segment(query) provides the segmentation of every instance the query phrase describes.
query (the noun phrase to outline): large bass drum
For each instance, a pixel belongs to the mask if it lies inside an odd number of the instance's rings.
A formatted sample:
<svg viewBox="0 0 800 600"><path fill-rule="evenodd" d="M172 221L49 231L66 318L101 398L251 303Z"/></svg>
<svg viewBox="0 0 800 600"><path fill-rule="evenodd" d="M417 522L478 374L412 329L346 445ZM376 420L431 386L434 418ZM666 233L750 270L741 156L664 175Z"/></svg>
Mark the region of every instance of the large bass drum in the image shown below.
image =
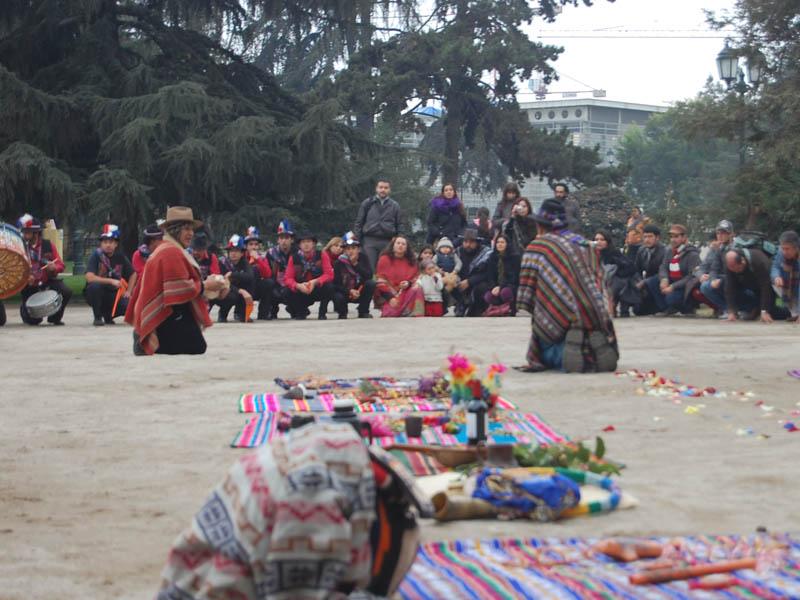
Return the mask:
<svg viewBox="0 0 800 600"><path fill-rule="evenodd" d="M0 223L0 299L11 297L26 287L31 269L30 260L26 251L24 241L19 230L7 223Z"/></svg>

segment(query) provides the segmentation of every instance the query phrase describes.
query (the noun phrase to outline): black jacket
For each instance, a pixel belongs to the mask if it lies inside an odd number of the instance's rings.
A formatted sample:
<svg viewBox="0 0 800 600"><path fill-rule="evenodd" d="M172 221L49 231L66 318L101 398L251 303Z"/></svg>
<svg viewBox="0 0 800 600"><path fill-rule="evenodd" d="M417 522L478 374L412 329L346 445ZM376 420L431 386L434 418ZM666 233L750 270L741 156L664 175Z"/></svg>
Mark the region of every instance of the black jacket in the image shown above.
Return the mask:
<svg viewBox="0 0 800 600"><path fill-rule="evenodd" d="M373 274L368 257L364 253L360 253L357 264L353 266L360 279L359 286L355 285L351 274L342 260L338 259L334 262L334 286L337 292L348 293L351 289L355 289L372 278Z"/></svg>
<svg viewBox="0 0 800 600"><path fill-rule="evenodd" d="M354 228L354 234L357 239L362 240L367 237L373 237L387 240L397 235L400 230L400 206L396 201L389 197L382 201L376 196L372 196L363 201L359 209Z"/></svg>
<svg viewBox="0 0 800 600"><path fill-rule="evenodd" d="M770 278L771 260L763 251L756 249L749 249L745 254L747 261L747 268L741 273L735 273L725 270L725 293L728 311L735 315L737 308L736 299L739 292L746 290L753 291L759 298L761 311L768 311L772 309L774 304L774 293Z"/></svg>
<svg viewBox="0 0 800 600"><path fill-rule="evenodd" d="M642 245L637 252L635 260L635 271L637 275L646 278L658 275L662 263L666 252L666 246L659 242L652 248L648 248Z"/></svg>
<svg viewBox="0 0 800 600"><path fill-rule="evenodd" d="M474 253L467 253L462 245L457 251L457 253L462 262L462 267L458 274L462 280L467 279L469 282L469 286L472 290L478 285L487 281L488 275L488 265L492 250L484 246L478 246Z"/></svg>
<svg viewBox="0 0 800 600"><path fill-rule="evenodd" d="M509 238L511 252L521 256L525 251L529 243L536 237L537 231L536 223L531 216L512 216L506 223L503 228L503 233Z"/></svg>
<svg viewBox="0 0 800 600"><path fill-rule="evenodd" d="M616 265L616 269L615 276L621 278L630 278L636 272L635 269L634 263L619 250L615 248L612 250L606 249L601 252L601 260L604 265Z"/></svg>
<svg viewBox="0 0 800 600"><path fill-rule="evenodd" d="M488 259L487 272L487 281L491 286L510 287L516 288L519 283L520 264L521 260L520 256L509 252L505 253L502 258L504 269L504 276L501 281L499 277L499 264L501 257L497 251L493 251Z"/></svg>
<svg viewBox="0 0 800 600"><path fill-rule="evenodd" d="M467 222L465 215L459 207L445 208L437 207L432 200L428 216L427 223L428 232L427 234L426 243L431 244L436 240L446 236L454 243L462 234Z"/></svg>
<svg viewBox="0 0 800 600"><path fill-rule="evenodd" d="M230 283L234 286L252 293L255 282L255 274L245 255L244 255L237 263L233 264L227 257L220 261L220 271L224 275L231 271Z"/></svg>

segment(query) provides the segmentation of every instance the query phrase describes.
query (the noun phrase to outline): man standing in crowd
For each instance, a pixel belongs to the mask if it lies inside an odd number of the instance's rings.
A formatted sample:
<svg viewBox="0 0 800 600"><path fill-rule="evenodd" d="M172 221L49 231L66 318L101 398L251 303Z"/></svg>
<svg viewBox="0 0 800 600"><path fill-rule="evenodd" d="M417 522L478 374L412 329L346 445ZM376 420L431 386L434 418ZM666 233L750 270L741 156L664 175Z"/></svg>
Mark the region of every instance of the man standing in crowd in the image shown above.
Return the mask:
<svg viewBox="0 0 800 600"><path fill-rule="evenodd" d="M466 316L473 317L481 315L487 306L483 296L490 289L489 276L489 259L492 253L490 248L481 244L476 228L465 228L462 243L456 252L456 256L460 259L462 266L458 274L461 281L453 291L452 296L456 302L455 316L461 317Z"/></svg>
<svg viewBox="0 0 800 600"><path fill-rule="evenodd" d="M351 231L344 235L344 254L339 256L334 265L334 292L333 303L339 319L347 319L348 303L354 303L358 304L358 318L372 318L370 311L370 304L376 288L376 282L373 278L368 259L360 251L360 244Z"/></svg>
<svg viewBox="0 0 800 600"><path fill-rule="evenodd" d="M64 325L62 318L66 307L72 296L72 291L57 276L64 271L65 266L59 255L56 247L48 240L43 239L41 223L31 215L26 213L17 221L17 227L21 230L26 249L31 265L31 273L28 280L28 285L21 291L22 303L20 307L21 317L24 323L31 325L38 325L42 320L30 316L26 308L26 302L30 296L40 291L49 289L60 293L62 297L61 309L46 319L53 325ZM3 321L5 321L5 312L3 308Z"/></svg>
<svg viewBox="0 0 800 600"><path fill-rule="evenodd" d="M257 320L272 320L273 296L273 290L275 286L275 281L272 276L269 260L260 253L262 243L259 230L253 226L249 226L245 238L248 261L253 270L254 278L253 299L259 302L257 316Z"/></svg>
<svg viewBox="0 0 800 600"><path fill-rule="evenodd" d="M580 210L579 205L576 199L570 195L568 186L562 182L556 184L554 188L554 197L564 206L566 218L566 225L568 230L574 233L580 233L581 228L580 215Z"/></svg>
<svg viewBox="0 0 800 600"><path fill-rule="evenodd" d="M400 233L400 205L390 197L391 185L389 181L382 179L377 182L375 195L364 200L360 206L353 230L354 235L361 243L362 250L366 255L374 272L379 255L385 248L391 239Z"/></svg>
<svg viewBox="0 0 800 600"><path fill-rule="evenodd" d="M295 233L289 219L284 219L279 224L277 230L277 244L268 251L267 256L271 263L272 272L275 280L273 295L272 319L277 318L280 304L284 304L290 312L291 291L286 285L285 276L289 260L296 252L295 243Z"/></svg>
<svg viewBox="0 0 800 600"><path fill-rule="evenodd" d="M708 264L708 271L701 274L699 279L700 283L700 293L716 307L721 316L725 316L726 306L725 277L725 254L731 248L734 232L732 223L727 220L722 220L717 225L715 232L715 241L706 260Z"/></svg>
<svg viewBox="0 0 800 600"><path fill-rule="evenodd" d="M735 321L740 318L744 320L754 320L760 316L760 320L765 323L771 323L774 318L786 318L785 311L775 307L775 298L770 279L771 260L763 251L754 248L746 249L733 248L727 251L724 256L726 270L725 281L726 302L728 309L727 321Z"/></svg>
<svg viewBox="0 0 800 600"><path fill-rule="evenodd" d="M696 247L688 243L688 229L682 224L673 224L669 230L670 243L671 249L666 253L657 276L648 278L645 282L649 292L653 298L659 311L659 316L667 316L679 313L692 314L694 309L691 293L696 281L694 273L700 262L699 252Z"/></svg>
<svg viewBox="0 0 800 600"><path fill-rule="evenodd" d="M130 293L134 288L137 276L129 260L118 248L120 234L118 226L111 224L105 224L100 235L100 244L90 257L87 264L85 277L87 283L84 292L87 303L92 307L94 317L93 326L114 325L115 315L114 306L117 302L116 313L124 315ZM127 284L127 290L123 295L123 299L117 303L118 289Z"/></svg>
<svg viewBox="0 0 800 600"><path fill-rule="evenodd" d="M334 273L328 253L316 250L317 238L309 232L298 235L299 251L292 254L289 259L285 276L285 283L291 294L289 301L289 311L294 319L303 320L310 314L309 307L316 302L328 303L333 300L333 283ZM326 320L326 315L321 310L318 314L318 320Z"/></svg>
<svg viewBox="0 0 800 600"><path fill-rule="evenodd" d="M657 278L661 265L664 261L667 249L661 241L661 230L655 224L649 224L643 227L642 245L636 255L635 266L637 280L636 287L643 292L642 302L634 309L634 313L640 316L654 314L658 309L655 299L646 285L646 281L651 278Z"/></svg>
<svg viewBox="0 0 800 600"><path fill-rule="evenodd" d="M602 269L598 250L572 242L569 237L561 235L566 219L564 205L554 200L546 200L536 215L537 236L528 246L523 256L517 300L517 308L531 313L532 333L527 355L527 364L517 369L526 372L537 372L549 369L562 369L568 372L611 371L616 368L618 353L616 340L608 304L602 289Z"/></svg>
<svg viewBox="0 0 800 600"><path fill-rule="evenodd" d="M780 248L773 260L770 276L775 290L781 299L785 308L789 311L792 320L797 320L800 315L800 236L794 231L787 231L782 233L779 239Z"/></svg>

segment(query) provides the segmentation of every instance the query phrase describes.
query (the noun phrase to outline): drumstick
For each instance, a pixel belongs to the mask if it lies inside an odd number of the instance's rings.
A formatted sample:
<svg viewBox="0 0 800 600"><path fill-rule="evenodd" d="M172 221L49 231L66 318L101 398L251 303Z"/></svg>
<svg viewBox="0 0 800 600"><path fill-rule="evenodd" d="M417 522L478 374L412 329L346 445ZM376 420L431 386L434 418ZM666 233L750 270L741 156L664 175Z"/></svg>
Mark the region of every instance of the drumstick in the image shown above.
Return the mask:
<svg viewBox="0 0 800 600"><path fill-rule="evenodd" d="M756 565L756 558L747 558L692 566L681 568L671 568L635 573L629 576L630 584L641 585L661 583L677 580L688 579L716 573L725 573L745 569L754 569Z"/></svg>

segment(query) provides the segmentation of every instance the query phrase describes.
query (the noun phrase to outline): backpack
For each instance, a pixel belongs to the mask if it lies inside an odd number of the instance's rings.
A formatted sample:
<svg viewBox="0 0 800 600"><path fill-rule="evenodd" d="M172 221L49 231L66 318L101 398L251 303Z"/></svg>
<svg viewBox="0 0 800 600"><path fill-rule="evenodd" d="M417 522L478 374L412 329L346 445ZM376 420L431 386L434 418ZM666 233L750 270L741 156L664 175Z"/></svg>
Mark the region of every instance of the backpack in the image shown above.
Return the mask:
<svg viewBox="0 0 800 600"><path fill-rule="evenodd" d="M749 231L747 230L742 232L734 238L731 248L736 249L741 249L747 251L754 249L762 250L769 258L773 258L777 254L778 248L774 243L766 239L766 235L761 232L755 231Z"/></svg>

